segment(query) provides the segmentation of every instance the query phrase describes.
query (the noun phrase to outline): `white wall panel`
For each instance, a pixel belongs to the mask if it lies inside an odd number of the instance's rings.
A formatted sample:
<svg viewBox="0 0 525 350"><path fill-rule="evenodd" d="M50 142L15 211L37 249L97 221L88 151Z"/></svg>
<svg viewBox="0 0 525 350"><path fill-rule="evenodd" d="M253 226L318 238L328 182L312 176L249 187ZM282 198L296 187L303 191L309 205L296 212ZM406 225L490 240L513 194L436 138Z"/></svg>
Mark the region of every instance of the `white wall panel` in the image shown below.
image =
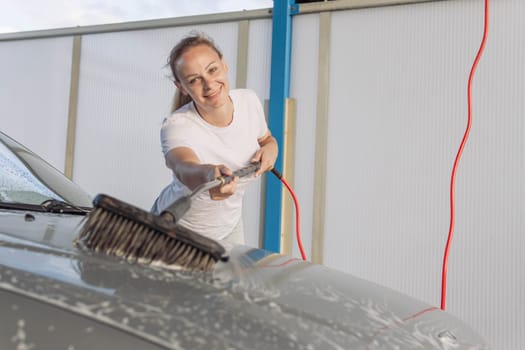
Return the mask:
<svg viewBox="0 0 525 350"><path fill-rule="evenodd" d="M236 65L237 24L233 23L224 24L202 25L197 28L187 27L124 32L84 36L83 41L81 62L78 117L74 177L75 181L93 194L102 192L107 193L148 210L162 188L171 181L171 172L165 167L160 145L159 133L162 120L169 114L175 87L169 78L169 70L165 65L171 48L184 36L194 29L202 30L214 38L232 68ZM235 69L229 69L229 78L235 82Z"/></svg>
<svg viewBox="0 0 525 350"><path fill-rule="evenodd" d="M270 93L271 58L272 28L272 23L270 19L265 19L261 20L254 20L250 21L249 36L247 79L247 87L255 91L262 102L269 99Z"/></svg>
<svg viewBox="0 0 525 350"><path fill-rule="evenodd" d="M311 15L303 15L295 17L293 23L293 40L292 45L291 68L290 97L297 99L296 110L296 139L295 148L296 152L295 167L294 190L300 203L301 215L301 240L307 257L311 258L313 197L315 140L316 117L317 81L319 27L319 17L316 13ZM294 256L301 257L296 238L293 231L292 250Z"/></svg>
<svg viewBox="0 0 525 350"><path fill-rule="evenodd" d="M269 100L269 93L271 66L271 44L272 22L268 19L262 20L252 20L249 24L249 35L247 75L247 88L254 90L264 107L265 100ZM250 185L246 191L244 199L243 215L246 244L253 246L261 246L260 241L261 241L263 229L261 227L262 223L261 216L263 212L261 206L261 199L264 195L263 180L259 179L255 184Z"/></svg>
<svg viewBox="0 0 525 350"><path fill-rule="evenodd" d="M64 171L67 121L71 66L72 38L54 38L50 39L2 42L0 46L0 130L37 152L60 171Z"/></svg>
<svg viewBox="0 0 525 350"><path fill-rule="evenodd" d="M480 62L473 89L474 107L474 116L471 142L464 155L464 170L458 176L458 212L456 244L450 259L450 287L448 308L469 322L478 324L496 349L525 349L523 335L525 331L525 306L522 301L522 292L525 288L524 260L525 240L523 235L525 228L524 208L525 170L524 152L525 148L524 105L525 87L525 48L524 44L525 22L525 5L524 1L492 1L490 31L485 54ZM467 10L481 17L479 6Z"/></svg>
<svg viewBox="0 0 525 350"><path fill-rule="evenodd" d="M467 122L467 78L482 37L483 25L483 1L463 0L337 12L332 13L332 30L327 185L326 189L325 264L396 289L438 306L440 299L442 257L449 227L449 185L451 168ZM524 72L525 51L523 44L525 5L517 0L492 1L492 17L488 44L474 81L473 127L458 172L456 184L456 227L449 260L447 310L473 326L497 349L523 349L524 310L520 292L525 286L522 252L525 248L523 211L524 165L523 158Z"/></svg>

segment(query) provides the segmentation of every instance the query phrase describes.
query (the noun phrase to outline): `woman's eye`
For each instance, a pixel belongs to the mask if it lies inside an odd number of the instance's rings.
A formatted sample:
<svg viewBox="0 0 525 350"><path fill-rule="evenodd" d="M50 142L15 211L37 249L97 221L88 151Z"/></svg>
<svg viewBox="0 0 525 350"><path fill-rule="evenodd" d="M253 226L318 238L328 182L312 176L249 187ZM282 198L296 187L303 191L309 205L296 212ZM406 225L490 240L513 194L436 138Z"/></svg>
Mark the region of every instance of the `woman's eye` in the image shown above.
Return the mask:
<svg viewBox="0 0 525 350"><path fill-rule="evenodd" d="M219 69L216 67L211 67L209 70L210 73L214 73Z"/></svg>

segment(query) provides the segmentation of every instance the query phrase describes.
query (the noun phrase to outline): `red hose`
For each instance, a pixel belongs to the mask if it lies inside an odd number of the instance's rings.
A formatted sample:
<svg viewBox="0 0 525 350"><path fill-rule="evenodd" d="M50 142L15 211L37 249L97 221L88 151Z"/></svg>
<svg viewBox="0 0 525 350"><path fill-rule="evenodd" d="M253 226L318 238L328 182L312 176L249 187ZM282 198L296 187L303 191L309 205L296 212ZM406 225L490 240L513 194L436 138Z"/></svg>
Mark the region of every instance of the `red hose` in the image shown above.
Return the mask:
<svg viewBox="0 0 525 350"><path fill-rule="evenodd" d="M285 185L292 197L294 202L296 213L296 237L298 246L303 260L308 260L304 250L300 233L300 213L299 202L293 190L284 178L280 172L274 168L270 171Z"/></svg>
<svg viewBox="0 0 525 350"><path fill-rule="evenodd" d="M284 178L281 178L282 183L284 184L290 193L294 201L296 212L296 237L299 249L303 260L307 260L306 254L305 254L300 234L300 214L299 203L297 198L294 192L291 187L286 181Z"/></svg>
<svg viewBox="0 0 525 350"><path fill-rule="evenodd" d="M468 82L468 117L467 126L455 160L451 175L450 190L450 223L448 237L444 254L443 262L442 275L441 309L445 311L446 301L446 291L447 269L449 251L453 235L455 219L455 203L454 192L455 180L458 164L470 132L472 121L472 83L475 71L484 49L488 34L489 6L489 0L485 0L484 25L484 29L483 38L479 49L471 69Z"/></svg>

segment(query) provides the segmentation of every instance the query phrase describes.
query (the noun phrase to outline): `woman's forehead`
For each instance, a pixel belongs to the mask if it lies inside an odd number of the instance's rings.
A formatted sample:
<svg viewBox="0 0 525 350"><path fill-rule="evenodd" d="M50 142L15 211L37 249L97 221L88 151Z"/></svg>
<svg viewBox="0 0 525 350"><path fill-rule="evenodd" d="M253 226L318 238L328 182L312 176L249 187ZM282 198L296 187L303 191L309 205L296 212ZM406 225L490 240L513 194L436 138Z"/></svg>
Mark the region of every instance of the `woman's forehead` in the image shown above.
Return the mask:
<svg viewBox="0 0 525 350"><path fill-rule="evenodd" d="M215 60L220 59L219 55L214 48L204 44L200 44L200 45L188 48L181 56L182 59L185 59L185 61L195 60L201 57L204 59L211 59Z"/></svg>
<svg viewBox="0 0 525 350"><path fill-rule="evenodd" d="M177 61L176 67L178 71L186 70L188 69L205 67L214 62L221 62L219 55L214 49L206 45L200 45L198 46L192 47L182 54L180 58Z"/></svg>

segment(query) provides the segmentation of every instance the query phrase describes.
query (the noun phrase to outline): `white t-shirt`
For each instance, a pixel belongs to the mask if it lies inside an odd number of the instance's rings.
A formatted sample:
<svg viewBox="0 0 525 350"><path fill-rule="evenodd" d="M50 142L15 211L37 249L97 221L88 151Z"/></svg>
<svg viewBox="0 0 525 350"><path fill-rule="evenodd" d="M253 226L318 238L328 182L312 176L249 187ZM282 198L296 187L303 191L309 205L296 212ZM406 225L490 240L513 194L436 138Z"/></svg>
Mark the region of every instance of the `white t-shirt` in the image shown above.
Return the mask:
<svg viewBox="0 0 525 350"><path fill-rule="evenodd" d="M233 119L229 126L223 127L213 126L200 117L194 106L193 102L186 104L164 120L161 130L161 142L164 155L171 150L178 147L190 147L203 164L223 164L233 171L249 165L252 157L260 147L257 140L265 135L268 129L262 106L257 96L253 91L245 89L230 90L230 96L234 106ZM246 186L254 177L250 176L240 179L233 195L223 200L212 200L207 191L195 197L188 212L178 222L189 229L214 239L223 239L231 233L242 217L242 200ZM174 176L173 182L162 191L153 210L158 214L181 196L190 194L192 192Z"/></svg>

